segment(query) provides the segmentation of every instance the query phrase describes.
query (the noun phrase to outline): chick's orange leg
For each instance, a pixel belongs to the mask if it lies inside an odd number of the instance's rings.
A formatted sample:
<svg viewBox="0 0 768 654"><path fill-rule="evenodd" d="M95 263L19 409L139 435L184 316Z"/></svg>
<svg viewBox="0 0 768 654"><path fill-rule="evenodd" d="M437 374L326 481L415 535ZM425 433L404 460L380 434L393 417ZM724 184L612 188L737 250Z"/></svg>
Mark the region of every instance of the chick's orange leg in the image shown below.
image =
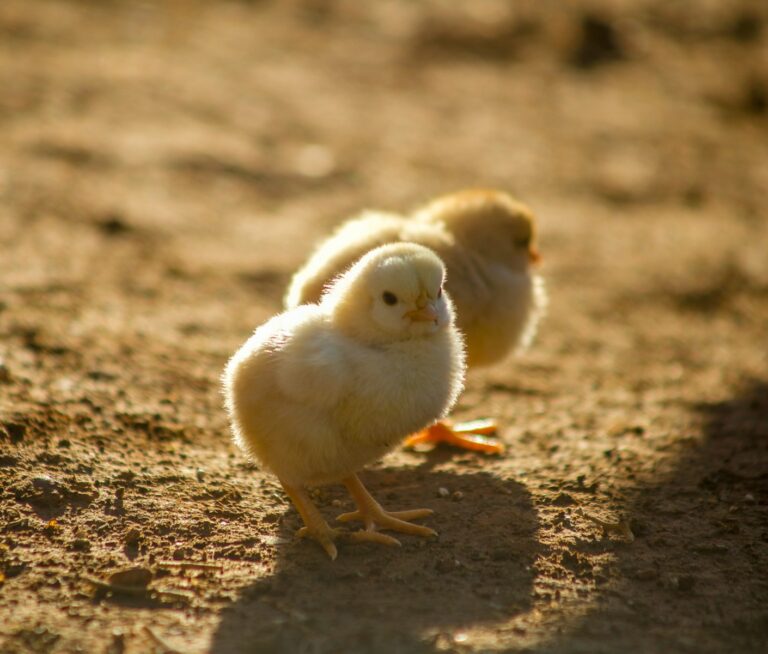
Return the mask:
<svg viewBox="0 0 768 654"><path fill-rule="evenodd" d="M341 535L340 531L329 526L309 497L307 493L302 487L293 485L280 480L284 489L296 507L305 525L296 533L301 537L308 537L317 541L323 548L332 560L336 559L338 551L334 543Z"/></svg>
<svg viewBox="0 0 768 654"><path fill-rule="evenodd" d="M355 474L343 480L359 510L340 515L336 519L342 522L357 520L363 521L365 529L351 534L350 539L357 541L369 541L395 545L401 545L398 540L377 532L377 528L386 529L425 537L436 536L438 532L423 526L412 524L409 520L425 517L433 513L432 509L420 509L390 512L384 510L381 506L370 494Z"/></svg>
<svg viewBox="0 0 768 654"><path fill-rule="evenodd" d="M440 421L408 437L404 442L404 447L413 447L425 444L435 444L444 443L469 450L482 452L488 454L501 454L505 451L503 444L494 438L489 438L490 434L495 434L497 429L495 422L491 420L476 420L471 422L452 424L446 421Z"/></svg>

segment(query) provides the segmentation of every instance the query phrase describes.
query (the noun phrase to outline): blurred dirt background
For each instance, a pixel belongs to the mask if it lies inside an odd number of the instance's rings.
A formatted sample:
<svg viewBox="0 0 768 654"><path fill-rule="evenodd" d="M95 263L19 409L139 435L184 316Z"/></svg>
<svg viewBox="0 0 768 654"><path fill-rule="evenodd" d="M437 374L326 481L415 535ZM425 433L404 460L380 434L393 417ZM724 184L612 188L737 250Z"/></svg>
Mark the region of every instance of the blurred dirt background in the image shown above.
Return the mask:
<svg viewBox="0 0 768 654"><path fill-rule="evenodd" d="M768 642L768 6L759 0L491 1L415 1L85 2L2 0L0 11L0 647L2 653L490 652L543 653L766 652ZM227 358L259 323L278 311L285 283L319 237L363 206L407 211L437 194L477 185L511 190L536 210L552 307L535 344L527 354L471 376L458 417L497 416L509 455L495 459L453 451L397 452L367 470L363 478L388 507L433 506L439 540L425 543L405 536L402 549L345 545L333 564L316 545L293 539L300 520L274 481L232 446L217 381ZM129 565L141 569L129 595L95 585ZM317 491L321 510L330 518L351 505L340 487ZM602 528L589 517L629 524L636 539Z"/></svg>

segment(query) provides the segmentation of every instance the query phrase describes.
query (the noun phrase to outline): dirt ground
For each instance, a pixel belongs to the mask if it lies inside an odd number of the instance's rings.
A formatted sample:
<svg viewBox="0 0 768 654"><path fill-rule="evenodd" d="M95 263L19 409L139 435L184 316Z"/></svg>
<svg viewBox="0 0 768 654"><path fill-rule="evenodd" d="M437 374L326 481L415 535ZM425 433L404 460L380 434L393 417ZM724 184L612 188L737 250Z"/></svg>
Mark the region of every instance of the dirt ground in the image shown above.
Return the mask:
<svg viewBox="0 0 768 654"><path fill-rule="evenodd" d="M0 653L485 652L546 653L767 652L768 640L768 5L760 0L640 0L620 2L385 1L89 2L2 0L0 18ZM388 507L432 506L436 541L404 537L402 549L345 544L333 564L315 544L293 538L300 519L276 483L232 445L217 382L225 362L255 326L279 310L284 285L320 236L363 206L405 211L438 194L472 186L499 187L515 193L537 212L551 309L531 350L492 369L472 371L457 417L496 416L509 452L501 459L443 449L429 453L395 452L365 471L366 484ZM131 565L144 569L151 590L111 593L93 583ZM340 486L317 490L317 503L329 519L351 506ZM602 528L589 517L629 524L635 538Z"/></svg>

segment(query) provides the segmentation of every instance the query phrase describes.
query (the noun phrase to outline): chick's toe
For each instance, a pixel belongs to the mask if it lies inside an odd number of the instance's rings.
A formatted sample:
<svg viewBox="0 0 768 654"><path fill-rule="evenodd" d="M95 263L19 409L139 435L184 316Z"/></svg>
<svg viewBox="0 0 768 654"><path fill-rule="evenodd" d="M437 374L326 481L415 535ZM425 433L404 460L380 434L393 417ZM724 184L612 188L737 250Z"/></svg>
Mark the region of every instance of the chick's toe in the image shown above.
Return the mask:
<svg viewBox="0 0 768 654"><path fill-rule="evenodd" d="M393 537L374 531L362 530L358 530L347 535L347 539L351 542L364 543L369 542L398 547L401 546L400 541Z"/></svg>
<svg viewBox="0 0 768 654"><path fill-rule="evenodd" d="M302 487L286 483L281 479L282 486L296 507L305 524L296 534L300 537L311 538L320 544L332 560L336 560L338 552L334 542L341 536L342 532L329 526Z"/></svg>
<svg viewBox="0 0 768 654"><path fill-rule="evenodd" d="M335 541L341 537L344 533L343 531L330 527L327 523L323 522L323 524L311 527L305 526L299 529L295 534L302 538L311 538L320 544L333 561L337 558L338 552Z"/></svg>
<svg viewBox="0 0 768 654"><path fill-rule="evenodd" d="M356 475L352 475L343 481L348 489L359 510L342 514L337 517L337 521L346 522L359 520L364 523L366 529L356 532L356 540L367 540L379 542L387 542L383 539L389 539L399 545L395 539L377 533L377 529L386 529L403 533L427 537L437 536L437 532L427 527L413 524L409 520L426 517L434 512L430 509L417 509L404 511L388 512L372 497Z"/></svg>
<svg viewBox="0 0 768 654"><path fill-rule="evenodd" d="M399 544L397 540L377 533L376 528L385 529L425 537L438 536L437 532L430 528L414 524L405 520L395 517L394 513L390 513L379 507L379 511L368 511L364 512L358 511L343 514L337 517L337 521L346 522L359 520L364 522L366 526L364 531L353 532L352 536L358 535L351 540L367 540L385 542L382 538L392 540ZM432 510L426 509L395 513L418 513L420 517L432 514Z"/></svg>

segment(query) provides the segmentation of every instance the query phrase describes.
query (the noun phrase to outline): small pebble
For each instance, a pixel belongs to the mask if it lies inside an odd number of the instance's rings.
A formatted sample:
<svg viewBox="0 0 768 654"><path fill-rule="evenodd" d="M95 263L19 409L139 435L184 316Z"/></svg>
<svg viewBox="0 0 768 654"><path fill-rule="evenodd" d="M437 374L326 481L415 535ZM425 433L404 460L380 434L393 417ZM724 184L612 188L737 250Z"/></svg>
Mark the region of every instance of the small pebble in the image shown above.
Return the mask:
<svg viewBox="0 0 768 654"><path fill-rule="evenodd" d="M677 586L679 590L684 591L689 591L694 587L696 582L696 578L692 575L680 575L677 579Z"/></svg>
<svg viewBox="0 0 768 654"><path fill-rule="evenodd" d="M323 145L315 144L307 144L301 149L296 158L296 170L300 175L311 178L319 178L326 177L333 173L336 167L336 161L333 151Z"/></svg>
<svg viewBox="0 0 768 654"><path fill-rule="evenodd" d="M88 552L91 548L91 544L89 540L84 538L76 538L70 544L72 549L76 551Z"/></svg>
<svg viewBox="0 0 768 654"><path fill-rule="evenodd" d="M561 492L553 499L551 503L556 506L560 506L562 507L567 506L571 506L577 503L575 499L569 494L565 492Z"/></svg>
<svg viewBox="0 0 768 654"><path fill-rule="evenodd" d="M32 485L37 489L46 492L50 492L58 488L59 484L49 476L45 475L40 475L32 478Z"/></svg>
<svg viewBox="0 0 768 654"><path fill-rule="evenodd" d="M125 536L125 541L126 545L131 546L136 546L142 538L142 534L138 529L134 527L127 532Z"/></svg>
<svg viewBox="0 0 768 654"><path fill-rule="evenodd" d="M451 496L452 500L457 501L459 501L463 499L464 495L465 494L461 491L457 490Z"/></svg>
<svg viewBox="0 0 768 654"><path fill-rule="evenodd" d="M643 581L651 581L657 579L659 575L657 571L653 568L643 568L638 570L634 574L634 578Z"/></svg>
<svg viewBox="0 0 768 654"><path fill-rule="evenodd" d="M495 561L502 561L513 560L517 558L518 554L515 550L508 546L498 546L491 551L491 559Z"/></svg>
<svg viewBox="0 0 768 654"><path fill-rule="evenodd" d="M448 572L454 570L457 566L456 561L450 558L441 558L436 561L435 566L436 571L442 573Z"/></svg>
<svg viewBox="0 0 768 654"><path fill-rule="evenodd" d="M450 492L447 488L443 487L439 487L437 491L437 495L440 497L445 498L449 496Z"/></svg>

